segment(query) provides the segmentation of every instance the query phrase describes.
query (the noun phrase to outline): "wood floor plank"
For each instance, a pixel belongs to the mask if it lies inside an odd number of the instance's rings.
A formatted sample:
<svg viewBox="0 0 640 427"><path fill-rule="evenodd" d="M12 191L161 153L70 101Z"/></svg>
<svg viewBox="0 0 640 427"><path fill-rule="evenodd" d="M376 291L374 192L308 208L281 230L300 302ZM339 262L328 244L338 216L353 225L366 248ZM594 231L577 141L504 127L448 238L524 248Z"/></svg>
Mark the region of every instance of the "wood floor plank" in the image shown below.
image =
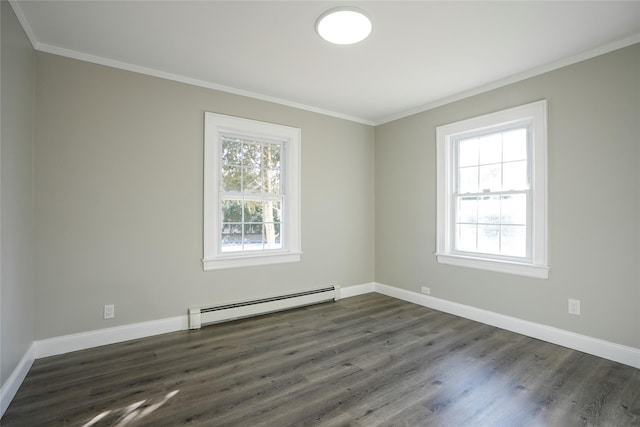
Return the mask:
<svg viewBox="0 0 640 427"><path fill-rule="evenodd" d="M178 332L37 360L1 421L2 426L166 426L189 425L214 426L501 426L561 427L574 426L640 427L640 370L634 368L378 294L368 294L339 301L204 327L200 330Z"/></svg>

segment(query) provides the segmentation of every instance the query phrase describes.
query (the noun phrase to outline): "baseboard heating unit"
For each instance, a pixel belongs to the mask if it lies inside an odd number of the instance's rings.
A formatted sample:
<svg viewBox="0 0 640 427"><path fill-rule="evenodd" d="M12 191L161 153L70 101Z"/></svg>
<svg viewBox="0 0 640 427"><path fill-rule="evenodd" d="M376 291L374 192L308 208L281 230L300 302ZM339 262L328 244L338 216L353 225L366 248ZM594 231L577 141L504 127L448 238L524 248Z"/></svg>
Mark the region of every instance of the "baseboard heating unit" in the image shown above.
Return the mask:
<svg viewBox="0 0 640 427"><path fill-rule="evenodd" d="M325 288L305 291L284 295L265 298L254 300L207 307L193 307L188 309L189 325L189 329L199 329L203 325L238 319L299 307L340 299L340 286L333 286Z"/></svg>

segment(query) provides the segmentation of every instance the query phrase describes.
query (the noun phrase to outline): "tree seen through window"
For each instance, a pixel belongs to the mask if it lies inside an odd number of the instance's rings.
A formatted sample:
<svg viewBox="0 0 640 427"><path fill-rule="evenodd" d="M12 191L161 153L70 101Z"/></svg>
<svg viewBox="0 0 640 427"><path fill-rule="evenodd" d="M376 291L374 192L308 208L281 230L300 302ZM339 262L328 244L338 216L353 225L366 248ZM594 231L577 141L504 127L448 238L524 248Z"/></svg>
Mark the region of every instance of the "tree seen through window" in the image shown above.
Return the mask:
<svg viewBox="0 0 640 427"><path fill-rule="evenodd" d="M282 186L281 179L282 173L281 160L283 145L277 142L259 141L227 135L223 135L221 146L220 192L221 222L221 250L225 252L276 249L282 248Z"/></svg>

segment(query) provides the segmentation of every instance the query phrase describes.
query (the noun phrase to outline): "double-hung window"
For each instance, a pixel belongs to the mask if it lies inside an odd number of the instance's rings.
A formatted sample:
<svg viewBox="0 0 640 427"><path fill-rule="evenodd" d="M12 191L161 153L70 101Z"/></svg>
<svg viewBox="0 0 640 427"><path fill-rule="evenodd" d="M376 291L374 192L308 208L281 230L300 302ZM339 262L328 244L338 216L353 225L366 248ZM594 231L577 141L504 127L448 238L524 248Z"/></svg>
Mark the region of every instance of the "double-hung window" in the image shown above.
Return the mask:
<svg viewBox="0 0 640 427"><path fill-rule="evenodd" d="M300 129L268 123L205 112L204 246L204 270L297 261L300 259Z"/></svg>
<svg viewBox="0 0 640 427"><path fill-rule="evenodd" d="M438 185L437 230L438 238L436 255L440 263L450 264L542 278L548 277L547 253L546 168L546 100L442 126L437 128L437 154Z"/></svg>

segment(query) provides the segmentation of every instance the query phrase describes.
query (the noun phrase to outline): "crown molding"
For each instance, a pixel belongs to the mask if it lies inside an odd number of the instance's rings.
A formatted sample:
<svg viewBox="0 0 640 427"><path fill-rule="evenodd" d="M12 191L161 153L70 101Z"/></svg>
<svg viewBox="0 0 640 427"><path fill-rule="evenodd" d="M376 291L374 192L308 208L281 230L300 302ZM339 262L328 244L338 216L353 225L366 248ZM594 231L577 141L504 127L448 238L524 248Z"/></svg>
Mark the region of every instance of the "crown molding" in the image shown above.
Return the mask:
<svg viewBox="0 0 640 427"><path fill-rule="evenodd" d="M588 50L579 54L519 73L439 99L426 103L414 108L406 110L374 120L367 119L272 96L176 74L67 49L39 42L36 35L31 28L17 0L8 0L33 47L35 50L146 75L255 99L354 122L370 126L378 126L423 112L530 78L589 59L635 44L640 42L640 33Z"/></svg>
<svg viewBox="0 0 640 427"><path fill-rule="evenodd" d="M420 113L467 98L502 87L571 65L638 43L640 43L640 33L624 38L561 60L557 61L500 79L492 82L427 103L415 108L387 116L374 122L374 125L377 126L407 117Z"/></svg>

